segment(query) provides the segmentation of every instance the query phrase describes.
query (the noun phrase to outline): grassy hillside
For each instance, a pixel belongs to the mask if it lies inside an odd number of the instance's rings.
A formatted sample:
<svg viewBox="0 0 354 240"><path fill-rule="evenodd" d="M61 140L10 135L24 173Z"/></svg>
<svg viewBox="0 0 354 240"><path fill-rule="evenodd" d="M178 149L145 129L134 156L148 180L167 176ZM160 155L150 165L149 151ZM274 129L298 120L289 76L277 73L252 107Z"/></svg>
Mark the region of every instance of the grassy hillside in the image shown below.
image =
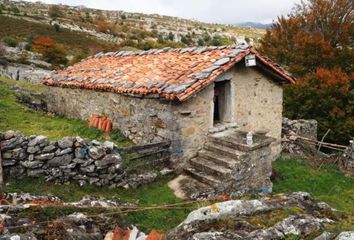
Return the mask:
<svg viewBox="0 0 354 240"><path fill-rule="evenodd" d="M115 44L96 39L91 37L84 33L62 29L58 33L51 25L27 21L23 19L0 15L0 39L7 37L13 37L21 41L28 39L35 39L40 36L50 36L56 42L65 46L68 51L72 53L79 52L94 53L105 50L113 50L118 48Z"/></svg>

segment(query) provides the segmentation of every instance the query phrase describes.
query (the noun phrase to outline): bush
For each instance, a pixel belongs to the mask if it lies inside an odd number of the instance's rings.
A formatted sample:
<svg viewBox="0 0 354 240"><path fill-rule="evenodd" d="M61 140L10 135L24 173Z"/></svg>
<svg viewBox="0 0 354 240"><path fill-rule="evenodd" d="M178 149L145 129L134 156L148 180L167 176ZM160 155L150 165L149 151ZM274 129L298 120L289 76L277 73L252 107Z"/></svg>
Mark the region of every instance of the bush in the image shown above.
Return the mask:
<svg viewBox="0 0 354 240"><path fill-rule="evenodd" d="M55 65L60 65L60 64L64 65L67 64L68 61L66 57L67 54L65 48L59 45L54 45L54 47L43 53L43 60L47 62L51 63Z"/></svg>
<svg viewBox="0 0 354 240"><path fill-rule="evenodd" d="M52 5L49 9L48 13L51 18L54 19L55 19L62 16L63 14L60 7L57 5Z"/></svg>
<svg viewBox="0 0 354 240"><path fill-rule="evenodd" d="M42 59L47 62L51 63L55 65L63 64L67 64L66 51L64 47L55 43L55 41L49 37L42 36L33 41L32 48L33 51L38 52L42 54Z"/></svg>
<svg viewBox="0 0 354 240"><path fill-rule="evenodd" d="M56 22L53 26L55 31L58 32L60 32L60 27Z"/></svg>
<svg viewBox="0 0 354 240"><path fill-rule="evenodd" d="M70 61L68 64L69 65L73 65L79 62L83 59L87 57L87 54L80 52L76 54L75 55Z"/></svg>
<svg viewBox="0 0 354 240"><path fill-rule="evenodd" d="M18 43L17 39L16 39L12 37L5 37L3 40L6 45L10 47L15 47L19 44Z"/></svg>

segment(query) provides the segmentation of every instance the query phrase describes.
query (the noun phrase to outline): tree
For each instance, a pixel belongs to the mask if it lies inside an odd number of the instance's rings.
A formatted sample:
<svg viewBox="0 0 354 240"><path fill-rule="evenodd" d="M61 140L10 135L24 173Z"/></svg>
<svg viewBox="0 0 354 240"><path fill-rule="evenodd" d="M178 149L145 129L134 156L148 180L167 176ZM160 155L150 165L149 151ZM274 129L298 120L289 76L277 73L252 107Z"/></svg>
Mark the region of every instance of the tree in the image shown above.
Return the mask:
<svg viewBox="0 0 354 240"><path fill-rule="evenodd" d="M279 62L288 66L290 71L299 76L303 76L309 71L314 73L318 67L332 68L341 64L343 70L346 72L352 71L351 63L353 62L353 56L352 52L354 27L353 18L353 5L351 0L311 0L297 5L293 11L287 17L283 16L278 17L278 21L273 24L262 40L261 50Z"/></svg>
<svg viewBox="0 0 354 240"><path fill-rule="evenodd" d="M284 112L287 117L294 118L312 118L319 121L319 135L324 134L329 128L332 130L326 139L333 142L348 144L348 139L353 138L354 126L354 96L353 51L353 35L354 31L353 14L353 5L351 0L310 0L297 5L287 17L281 16L277 20L267 32L261 42L260 50L278 62L286 66L298 79L297 83L286 87L284 93Z"/></svg>
<svg viewBox="0 0 354 240"><path fill-rule="evenodd" d="M63 14L61 8L57 5L54 5L50 6L50 7L48 11L48 15L53 19L56 19L63 16Z"/></svg>
<svg viewBox="0 0 354 240"><path fill-rule="evenodd" d="M169 32L168 37L169 40L172 41L173 41L175 36L174 35L172 32Z"/></svg>
<svg viewBox="0 0 354 240"><path fill-rule="evenodd" d="M352 91L354 74L349 75L345 74L338 68L327 70L329 69L319 68L316 73L307 75L306 78L298 82L293 86L287 86L285 90L285 115L293 119L314 118L319 122L319 136L323 135L328 129L332 129L326 139L330 141L347 145L349 139L354 137L354 121L353 117L354 111L354 91Z"/></svg>

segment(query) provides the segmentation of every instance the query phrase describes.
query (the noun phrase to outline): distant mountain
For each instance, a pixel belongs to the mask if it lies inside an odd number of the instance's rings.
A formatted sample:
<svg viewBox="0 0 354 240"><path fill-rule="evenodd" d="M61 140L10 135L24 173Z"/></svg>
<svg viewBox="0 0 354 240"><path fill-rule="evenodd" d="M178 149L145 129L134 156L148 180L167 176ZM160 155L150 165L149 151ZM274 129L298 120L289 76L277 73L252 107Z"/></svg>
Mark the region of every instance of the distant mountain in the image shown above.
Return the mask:
<svg viewBox="0 0 354 240"><path fill-rule="evenodd" d="M245 27L249 27L261 29L265 29L270 28L272 24L271 23L267 24L263 24L258 22L246 22L242 23L235 24L236 26Z"/></svg>

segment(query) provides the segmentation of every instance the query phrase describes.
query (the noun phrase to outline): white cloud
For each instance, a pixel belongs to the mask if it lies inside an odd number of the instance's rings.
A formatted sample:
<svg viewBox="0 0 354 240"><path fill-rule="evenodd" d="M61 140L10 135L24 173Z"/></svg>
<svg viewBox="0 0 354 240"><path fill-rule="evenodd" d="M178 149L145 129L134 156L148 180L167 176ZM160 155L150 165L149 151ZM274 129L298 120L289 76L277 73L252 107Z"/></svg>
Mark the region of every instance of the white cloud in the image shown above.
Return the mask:
<svg viewBox="0 0 354 240"><path fill-rule="evenodd" d="M207 22L228 23L234 23L252 21L268 23L275 19L280 15L285 15L290 12L295 3L299 3L301 0L98 0L41 0L48 3L61 3L69 5L84 5L91 8L95 8L113 10L122 10L132 12L156 13L164 15L176 16L191 19L195 19ZM34 1L38 0L29 0Z"/></svg>

